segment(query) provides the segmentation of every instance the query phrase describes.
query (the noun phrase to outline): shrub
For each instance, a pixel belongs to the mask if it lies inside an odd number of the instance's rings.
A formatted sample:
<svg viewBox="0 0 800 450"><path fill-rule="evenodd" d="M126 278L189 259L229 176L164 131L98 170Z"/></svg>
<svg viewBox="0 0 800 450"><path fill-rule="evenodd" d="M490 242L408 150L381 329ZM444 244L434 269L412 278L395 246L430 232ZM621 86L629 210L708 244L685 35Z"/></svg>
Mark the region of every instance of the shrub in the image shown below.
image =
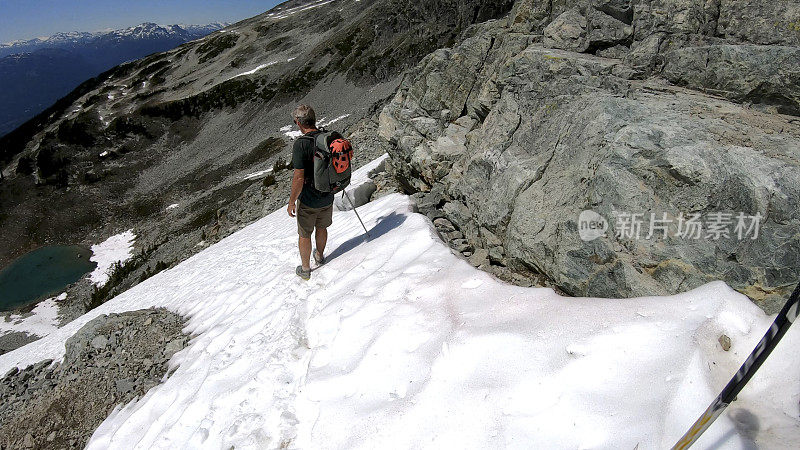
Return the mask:
<svg viewBox="0 0 800 450"><path fill-rule="evenodd" d="M277 173L283 170L290 169L292 168L292 162L288 161L282 157L278 157L274 163L273 168L273 173Z"/></svg>
<svg viewBox="0 0 800 450"><path fill-rule="evenodd" d="M219 55L224 51L234 46L240 37L236 34L232 33L224 33L208 40L207 42L197 48L197 54L200 56L199 63L203 63Z"/></svg>
<svg viewBox="0 0 800 450"><path fill-rule="evenodd" d="M33 159L28 156L19 157L18 164L16 169L16 173L22 175L31 175L34 170Z"/></svg>

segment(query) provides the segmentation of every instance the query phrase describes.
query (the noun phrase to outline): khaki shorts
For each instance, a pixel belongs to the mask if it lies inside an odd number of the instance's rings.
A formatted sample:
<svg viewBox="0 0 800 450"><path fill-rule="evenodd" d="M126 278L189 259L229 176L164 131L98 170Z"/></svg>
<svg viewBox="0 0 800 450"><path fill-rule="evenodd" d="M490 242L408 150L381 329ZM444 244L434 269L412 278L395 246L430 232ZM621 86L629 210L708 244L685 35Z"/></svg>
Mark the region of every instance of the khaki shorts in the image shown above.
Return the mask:
<svg viewBox="0 0 800 450"><path fill-rule="evenodd" d="M332 204L326 207L318 208L311 208L298 201L297 213L298 232L301 238L310 238L315 228L320 229L324 229L328 227L332 224L332 216L333 206Z"/></svg>

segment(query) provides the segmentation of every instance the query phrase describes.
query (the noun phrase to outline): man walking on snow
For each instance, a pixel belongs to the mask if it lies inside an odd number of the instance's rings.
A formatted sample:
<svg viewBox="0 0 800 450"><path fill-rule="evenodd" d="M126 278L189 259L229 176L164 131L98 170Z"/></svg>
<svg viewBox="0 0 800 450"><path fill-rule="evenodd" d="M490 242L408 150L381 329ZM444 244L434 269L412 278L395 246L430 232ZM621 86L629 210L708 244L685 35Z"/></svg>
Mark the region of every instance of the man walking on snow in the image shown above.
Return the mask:
<svg viewBox="0 0 800 450"><path fill-rule="evenodd" d="M296 139L293 146L292 164L294 169L290 198L287 210L290 217L297 217L301 263L296 269L296 274L305 280L309 280L311 275L310 258L312 253L311 234L315 233L316 248L314 252L314 258L318 265L324 263L324 251L327 241L327 229L332 223L332 214L334 197L332 192L324 193L316 189L313 184L313 159L315 148L314 139L300 138ZM321 132L316 128L316 119L314 110L310 106L301 104L294 109L292 116L294 122L305 136L312 137Z"/></svg>

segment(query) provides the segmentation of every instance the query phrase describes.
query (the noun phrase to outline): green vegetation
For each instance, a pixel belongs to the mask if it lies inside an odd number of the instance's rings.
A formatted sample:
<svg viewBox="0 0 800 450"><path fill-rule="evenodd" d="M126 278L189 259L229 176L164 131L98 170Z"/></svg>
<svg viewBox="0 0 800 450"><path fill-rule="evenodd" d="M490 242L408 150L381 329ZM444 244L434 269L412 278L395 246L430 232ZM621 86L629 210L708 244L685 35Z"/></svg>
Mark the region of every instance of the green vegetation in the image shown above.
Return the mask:
<svg viewBox="0 0 800 450"><path fill-rule="evenodd" d="M124 290L119 288L128 277L136 270L144 264L149 256L157 249L159 245L151 245L124 263L115 262L110 269L108 281L100 287L95 287L90 297L89 301L84 303L85 311L89 311L101 305ZM160 271L165 269L169 265L159 261L156 265L156 271L153 271L148 268L145 273L149 271L151 276Z"/></svg>
<svg viewBox="0 0 800 450"><path fill-rule="evenodd" d="M158 261L153 269L147 267L140 277L139 280L140 283L151 277L156 274L168 268L169 268L170 264L166 263L163 261Z"/></svg>
<svg viewBox="0 0 800 450"><path fill-rule="evenodd" d="M196 51L199 57L199 63L204 63L211 59L215 58L227 49L234 47L239 38L239 35L232 33L225 33L210 39L205 43L199 46Z"/></svg>
<svg viewBox="0 0 800 450"><path fill-rule="evenodd" d="M273 173L269 173L264 179L262 184L264 188L274 185L276 181L275 175Z"/></svg>
<svg viewBox="0 0 800 450"><path fill-rule="evenodd" d="M77 145L85 147L90 147L96 144L96 139L95 135L99 130L99 121L93 113L83 113L74 119L62 121L57 130L57 138L63 143Z"/></svg>
<svg viewBox="0 0 800 450"><path fill-rule="evenodd" d="M273 173L277 173L283 170L290 169L292 168L292 163L281 157L280 157L274 162L273 167Z"/></svg>
<svg viewBox="0 0 800 450"><path fill-rule="evenodd" d="M39 169L39 174L42 179L46 180L47 183L62 187L66 186L68 182L68 174L66 167L70 162L68 158L60 153L55 145L41 145L36 159L36 164Z"/></svg>
<svg viewBox="0 0 800 450"><path fill-rule="evenodd" d="M30 175L33 173L34 169L33 159L28 156L19 157L18 164L16 169L16 173L22 175Z"/></svg>
<svg viewBox="0 0 800 450"><path fill-rule="evenodd" d="M109 125L105 131L112 134L117 138L139 135L148 138L152 138L154 137L149 131L142 117L134 114L115 118Z"/></svg>
<svg viewBox="0 0 800 450"><path fill-rule="evenodd" d="M140 113L147 116L168 118L174 121L184 117L199 117L204 113L216 109L227 107L233 108L246 101L258 98L267 100L259 89L259 84L252 80L244 78L235 78L219 84L208 90L199 94L182 99L163 103L146 105L140 108Z"/></svg>
<svg viewBox="0 0 800 450"><path fill-rule="evenodd" d="M149 65L143 69L139 73L140 81L144 81L145 77L155 73L158 71L169 67L171 63L169 60L161 60Z"/></svg>

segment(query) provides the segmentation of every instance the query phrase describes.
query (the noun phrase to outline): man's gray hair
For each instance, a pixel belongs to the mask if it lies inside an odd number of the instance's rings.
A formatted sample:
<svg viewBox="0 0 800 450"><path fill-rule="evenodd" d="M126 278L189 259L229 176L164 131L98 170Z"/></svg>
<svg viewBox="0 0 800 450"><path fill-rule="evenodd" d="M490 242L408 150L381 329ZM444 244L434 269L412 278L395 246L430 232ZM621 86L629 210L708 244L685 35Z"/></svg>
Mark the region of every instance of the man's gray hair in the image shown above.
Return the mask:
<svg viewBox="0 0 800 450"><path fill-rule="evenodd" d="M301 125L307 128L312 128L316 126L316 118L314 109L310 105L300 104L293 110L292 114L292 118L295 120Z"/></svg>

